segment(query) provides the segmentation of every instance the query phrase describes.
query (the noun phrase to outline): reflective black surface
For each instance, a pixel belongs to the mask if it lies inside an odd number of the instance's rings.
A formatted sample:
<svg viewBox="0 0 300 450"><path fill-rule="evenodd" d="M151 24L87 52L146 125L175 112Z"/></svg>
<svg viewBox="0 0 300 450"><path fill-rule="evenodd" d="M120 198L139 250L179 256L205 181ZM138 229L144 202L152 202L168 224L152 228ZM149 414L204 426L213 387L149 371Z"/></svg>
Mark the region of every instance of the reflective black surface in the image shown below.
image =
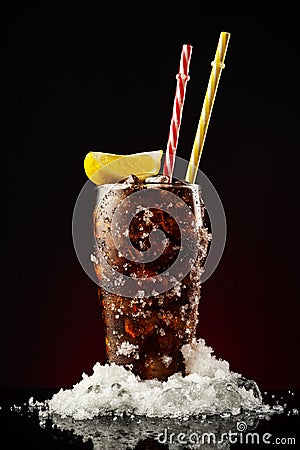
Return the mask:
<svg viewBox="0 0 300 450"><path fill-rule="evenodd" d="M299 436L299 416L296 411L300 408L300 392L263 392L264 401L271 406L280 404L283 408L283 412L274 414L263 418L255 418L245 414L238 417L211 417L183 420L148 418L136 416L132 417L105 417L84 421L75 421L58 417L52 417L47 419L42 423L37 411L28 409L28 401L31 396L36 401L43 401L50 398L58 390L50 389L1 389L0 394L0 425L1 437L6 449L20 449L26 446L31 449L128 449L184 449L195 448L207 449L214 448L218 449L243 448L298 448L300 443Z"/></svg>

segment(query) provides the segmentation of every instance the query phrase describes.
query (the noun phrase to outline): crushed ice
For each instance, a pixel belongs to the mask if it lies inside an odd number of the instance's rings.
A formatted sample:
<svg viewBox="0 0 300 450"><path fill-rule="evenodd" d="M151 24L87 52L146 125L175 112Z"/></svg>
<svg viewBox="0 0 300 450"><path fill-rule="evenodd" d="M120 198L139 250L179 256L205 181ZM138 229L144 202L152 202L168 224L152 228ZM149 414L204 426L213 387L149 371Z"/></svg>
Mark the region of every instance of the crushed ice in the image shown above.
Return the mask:
<svg viewBox="0 0 300 450"><path fill-rule="evenodd" d="M80 382L74 385L72 389L61 389L50 399L43 403L35 402L33 398L30 399L30 406L38 409L41 417L53 414L65 418L69 417L76 420L82 420L105 416L120 416L129 415L164 418L173 418L194 417L206 415L235 416L245 412L260 414L270 414L270 406L264 404L258 387L254 381L248 380L237 373L231 371L227 361L216 358L212 349L206 345L204 339L194 340L191 345L184 345L182 351L185 361L187 374L184 378L180 372L170 376L166 382L161 382L155 379L151 380L142 380L133 374L130 369L113 363L102 365L98 362L93 366L93 373L89 376L84 373ZM136 350L128 346L119 350L126 353ZM164 359L165 364L169 363L168 354ZM283 407L278 406L277 413Z"/></svg>
<svg viewBox="0 0 300 450"><path fill-rule="evenodd" d="M122 342L121 346L118 349L116 353L119 355L122 355L129 356L133 353L139 355L137 354L138 348L138 346L130 343L127 341L123 342Z"/></svg>

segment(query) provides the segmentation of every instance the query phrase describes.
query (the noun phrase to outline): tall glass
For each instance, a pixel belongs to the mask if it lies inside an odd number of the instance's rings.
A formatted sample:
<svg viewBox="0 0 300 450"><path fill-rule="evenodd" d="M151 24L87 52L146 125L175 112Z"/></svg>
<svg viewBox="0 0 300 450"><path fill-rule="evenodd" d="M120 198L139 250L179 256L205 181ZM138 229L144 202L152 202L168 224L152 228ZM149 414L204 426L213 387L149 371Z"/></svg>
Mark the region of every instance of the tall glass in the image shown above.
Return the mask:
<svg viewBox="0 0 300 450"><path fill-rule="evenodd" d="M181 347L185 344L190 343L196 335L200 295L201 277L209 243L209 234L204 222L205 210L199 185L178 182L172 183L143 183L135 177L129 182L98 186L97 203L94 212L94 231L96 246L95 268L99 282L98 292L105 328L106 350L107 361L126 366L142 379L152 379L165 380L171 375L179 371L186 375Z"/></svg>

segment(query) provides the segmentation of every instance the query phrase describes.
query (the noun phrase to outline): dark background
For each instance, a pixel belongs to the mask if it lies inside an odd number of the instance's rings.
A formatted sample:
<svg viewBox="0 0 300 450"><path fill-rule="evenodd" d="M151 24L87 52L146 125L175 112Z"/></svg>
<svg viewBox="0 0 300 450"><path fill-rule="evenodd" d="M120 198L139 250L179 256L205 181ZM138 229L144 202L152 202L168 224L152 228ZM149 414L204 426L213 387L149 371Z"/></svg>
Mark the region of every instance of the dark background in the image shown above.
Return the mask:
<svg viewBox="0 0 300 450"><path fill-rule="evenodd" d="M199 335L214 349L216 356L229 361L232 369L255 381L265 390L300 389L298 362L299 322L298 256L299 248L298 180L299 126L298 60L299 36L297 24L283 16L260 17L243 15L236 18L201 14L201 6L171 8L164 13L139 3L100 9L87 2L80 6L42 2L43 6L13 4L2 11L2 104L4 112L1 153L2 209L1 358L0 387L68 387L80 381L82 372L90 374L96 361L104 362L103 331L96 286L79 265L73 246L71 229L73 208L86 179L82 163L86 153L91 150L124 154L166 148L182 44L189 43L193 46L190 70L177 154L188 160L193 143L220 31L229 31L231 37L201 161L201 168L217 189L226 213L228 229L225 251L217 270L203 286L200 310Z"/></svg>

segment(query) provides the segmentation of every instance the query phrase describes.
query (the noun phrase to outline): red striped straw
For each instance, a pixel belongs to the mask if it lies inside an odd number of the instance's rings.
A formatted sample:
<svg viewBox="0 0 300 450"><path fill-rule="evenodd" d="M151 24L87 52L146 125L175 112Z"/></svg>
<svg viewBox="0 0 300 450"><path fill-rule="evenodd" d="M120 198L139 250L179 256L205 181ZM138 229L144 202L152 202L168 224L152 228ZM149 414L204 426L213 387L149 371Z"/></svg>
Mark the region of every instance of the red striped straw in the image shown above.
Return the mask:
<svg viewBox="0 0 300 450"><path fill-rule="evenodd" d="M192 45L183 45L182 50L179 71L176 77L177 81L177 85L176 90L173 108L172 118L170 126L169 136L167 146L163 170L163 175L168 176L170 182L172 181L173 169L174 171L175 158L180 128L183 106L185 98L186 85L189 78L188 71L189 73L189 67L192 50Z"/></svg>

